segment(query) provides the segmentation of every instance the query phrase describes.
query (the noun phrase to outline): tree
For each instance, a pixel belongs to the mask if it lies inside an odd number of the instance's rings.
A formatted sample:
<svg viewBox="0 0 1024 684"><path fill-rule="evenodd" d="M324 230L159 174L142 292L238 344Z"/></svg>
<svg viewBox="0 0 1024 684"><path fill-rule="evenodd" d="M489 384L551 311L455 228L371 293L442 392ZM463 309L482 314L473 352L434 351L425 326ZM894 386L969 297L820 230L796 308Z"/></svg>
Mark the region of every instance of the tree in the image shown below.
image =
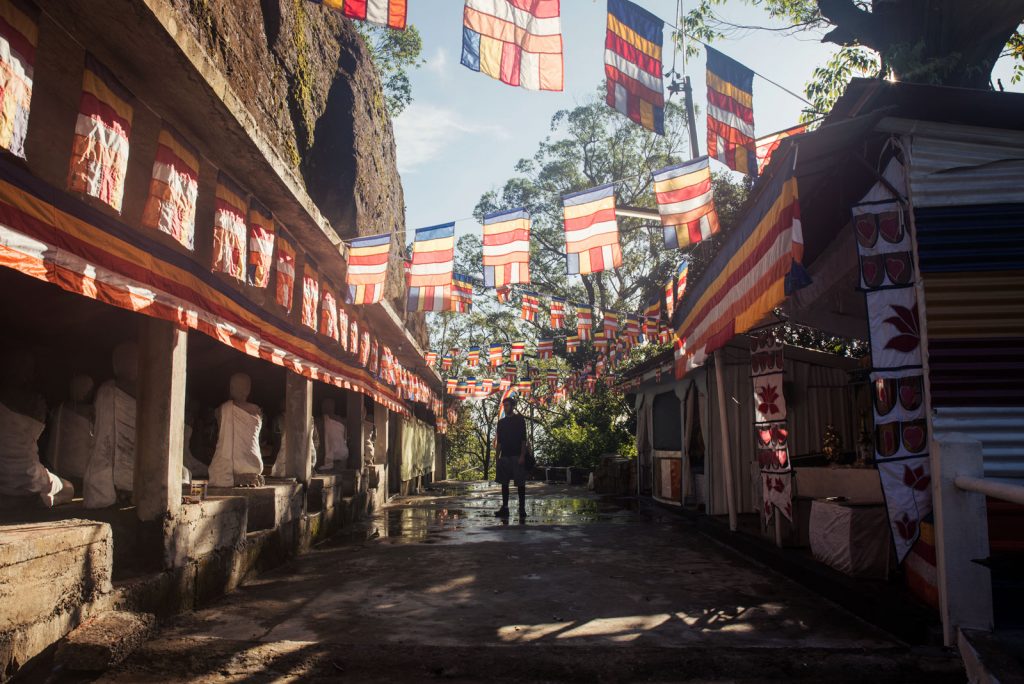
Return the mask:
<svg viewBox="0 0 1024 684"><path fill-rule="evenodd" d="M748 4L763 8L770 18L790 22L771 30L820 32L823 41L841 46L829 61L815 69L805 89L813 109L804 116L810 119L828 111L852 76L887 76L902 81L983 89L989 88L992 69L1001 54L1018 59L1015 80L1024 74L1022 68L1024 37L1019 28L1024 17L1024 0L809 0L744 0ZM712 42L738 30L765 27L742 27L720 20L713 11L726 0L700 0L697 6L683 16L682 27L686 33L706 42ZM677 31L676 40L695 53L695 46Z"/></svg>
<svg viewBox="0 0 1024 684"><path fill-rule="evenodd" d="M397 117L412 101L412 89L408 74L409 70L418 68L426 61L420 58L422 50L422 38L417 28L410 24L405 31L394 30L364 22L353 22L369 49L371 57L380 74L387 109L390 117Z"/></svg>

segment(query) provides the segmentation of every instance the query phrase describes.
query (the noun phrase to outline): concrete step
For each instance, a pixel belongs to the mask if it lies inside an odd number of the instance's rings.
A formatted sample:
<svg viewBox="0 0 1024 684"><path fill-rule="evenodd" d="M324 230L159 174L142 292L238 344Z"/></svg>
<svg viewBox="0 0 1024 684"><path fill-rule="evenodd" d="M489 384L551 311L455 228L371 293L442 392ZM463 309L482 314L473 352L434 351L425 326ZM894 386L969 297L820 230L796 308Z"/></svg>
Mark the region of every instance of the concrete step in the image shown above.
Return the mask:
<svg viewBox="0 0 1024 684"><path fill-rule="evenodd" d="M106 671L122 662L152 634L156 626L156 619L152 614L121 611L108 611L94 616L72 631L59 644L55 661L61 667L68 670L98 672Z"/></svg>

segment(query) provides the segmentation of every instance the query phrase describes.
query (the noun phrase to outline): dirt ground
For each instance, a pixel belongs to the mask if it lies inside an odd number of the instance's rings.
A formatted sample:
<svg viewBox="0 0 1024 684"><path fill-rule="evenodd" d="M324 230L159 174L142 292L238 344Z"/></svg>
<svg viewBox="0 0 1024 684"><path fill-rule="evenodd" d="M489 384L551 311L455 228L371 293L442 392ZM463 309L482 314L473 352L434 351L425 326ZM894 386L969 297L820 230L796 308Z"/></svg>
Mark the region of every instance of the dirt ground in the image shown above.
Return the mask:
<svg viewBox="0 0 1024 684"><path fill-rule="evenodd" d="M527 522L504 524L492 515L501 494L493 486L444 483L427 496L406 498L292 563L264 575L206 609L178 617L103 682L425 681L780 681L964 681L958 658L945 651L912 649L807 590L704 537L674 514L654 508L623 507L576 487L531 484Z"/></svg>

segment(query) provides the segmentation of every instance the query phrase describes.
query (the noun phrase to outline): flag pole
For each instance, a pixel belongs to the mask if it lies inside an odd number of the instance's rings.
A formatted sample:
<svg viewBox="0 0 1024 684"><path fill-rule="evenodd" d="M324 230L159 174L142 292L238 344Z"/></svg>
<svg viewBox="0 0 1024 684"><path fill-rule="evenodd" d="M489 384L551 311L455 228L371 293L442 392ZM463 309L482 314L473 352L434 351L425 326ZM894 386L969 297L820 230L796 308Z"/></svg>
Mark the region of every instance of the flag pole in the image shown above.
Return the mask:
<svg viewBox="0 0 1024 684"><path fill-rule="evenodd" d="M699 151L691 85L689 75L683 76L683 85L685 100L686 112L689 134L691 153L691 159L696 159L700 156Z"/></svg>

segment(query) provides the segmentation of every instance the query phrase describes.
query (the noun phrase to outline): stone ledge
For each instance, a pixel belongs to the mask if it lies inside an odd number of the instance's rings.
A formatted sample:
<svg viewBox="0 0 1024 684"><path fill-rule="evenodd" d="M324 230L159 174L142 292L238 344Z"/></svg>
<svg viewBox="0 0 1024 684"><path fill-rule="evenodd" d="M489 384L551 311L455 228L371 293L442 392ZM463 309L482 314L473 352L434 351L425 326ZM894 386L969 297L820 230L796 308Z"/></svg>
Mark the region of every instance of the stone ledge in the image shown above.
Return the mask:
<svg viewBox="0 0 1024 684"><path fill-rule="evenodd" d="M100 672L119 664L149 637L156 627L156 618L151 614L120 611L108 611L90 618L75 629L59 644L55 662L69 670Z"/></svg>
<svg viewBox="0 0 1024 684"><path fill-rule="evenodd" d="M302 513L304 490L303 486L294 482L271 482L262 487L249 488L241 487L208 487L208 497L241 497L247 501L247 521L246 530L250 532L278 528L285 523L298 519Z"/></svg>

